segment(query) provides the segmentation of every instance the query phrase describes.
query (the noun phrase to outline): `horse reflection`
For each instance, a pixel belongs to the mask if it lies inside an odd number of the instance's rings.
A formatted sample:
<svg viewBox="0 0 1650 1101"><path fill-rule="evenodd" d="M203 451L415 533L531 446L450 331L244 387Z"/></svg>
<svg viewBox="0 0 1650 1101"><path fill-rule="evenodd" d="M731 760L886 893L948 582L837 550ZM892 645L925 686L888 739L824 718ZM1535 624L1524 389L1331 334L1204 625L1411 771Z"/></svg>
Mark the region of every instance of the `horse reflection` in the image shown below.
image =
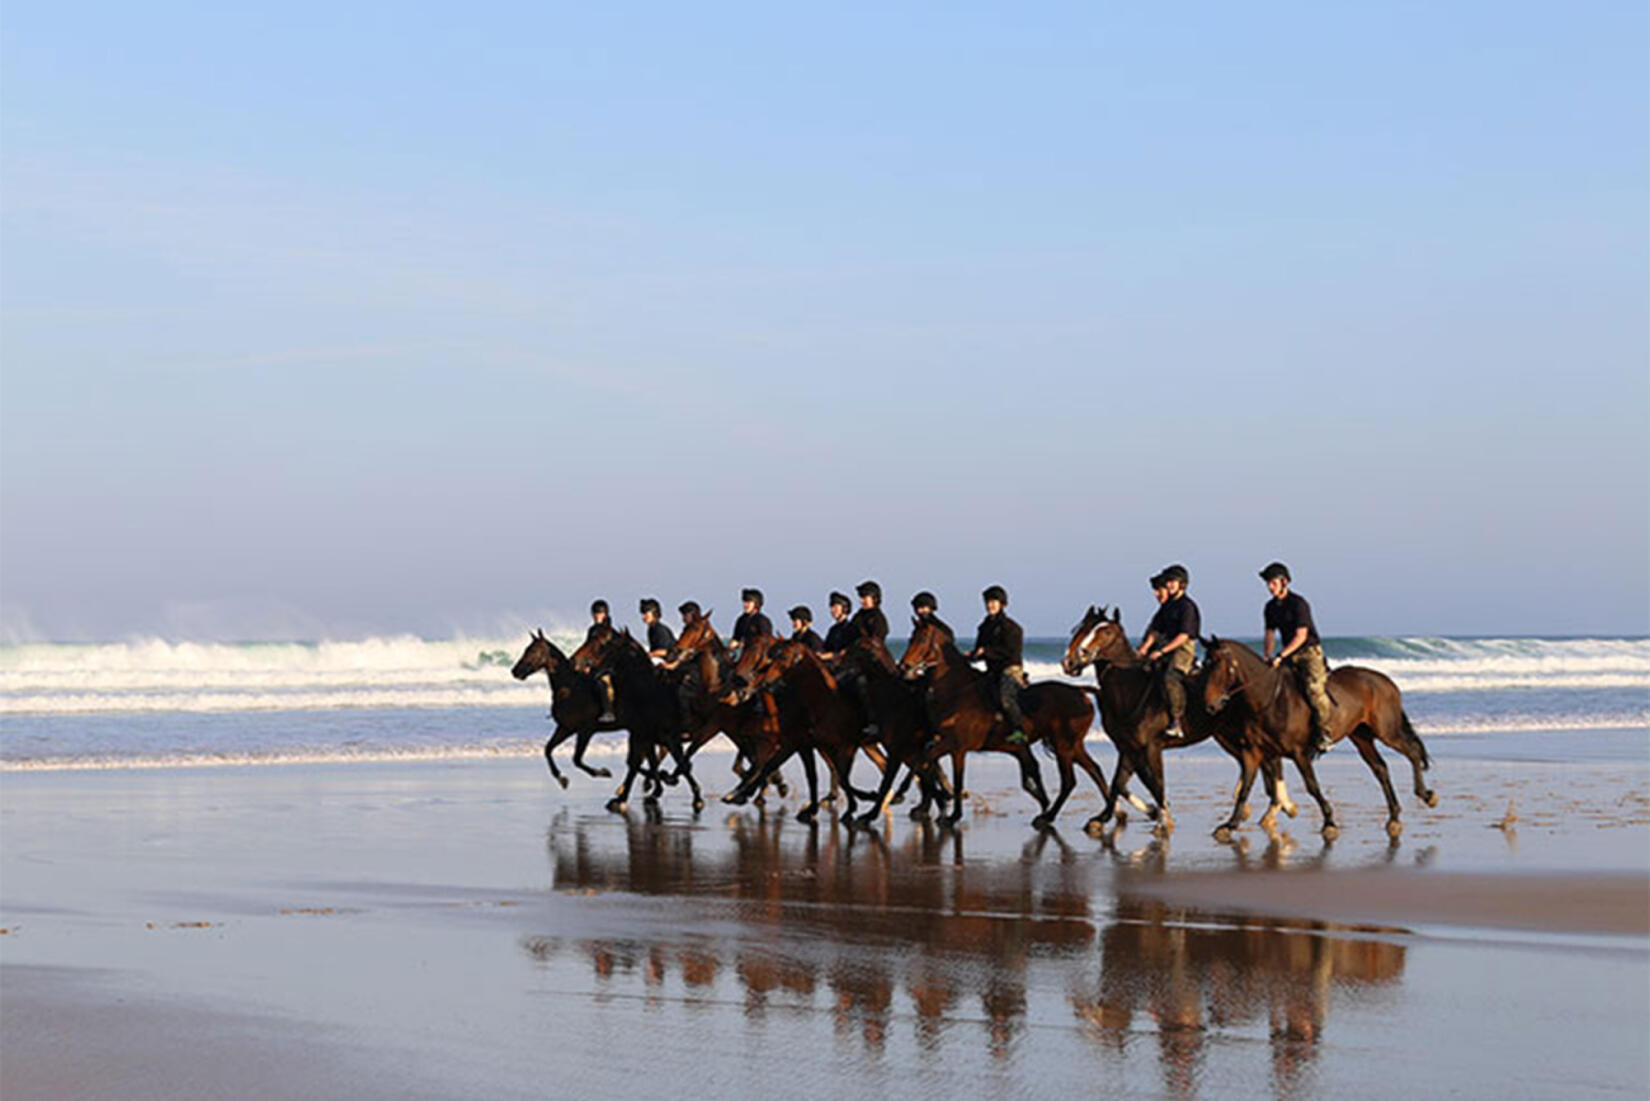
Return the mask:
<svg viewBox="0 0 1650 1101"><path fill-rule="evenodd" d="M1372 990L1396 986L1403 977L1406 948L1382 936L1398 930L1360 929L1302 920L1210 915L1206 912L1124 894L1118 901L1115 920L1102 931L1099 983L1071 992L1072 1009L1098 1040L1119 1048L1141 1014L1156 1023L1162 1072L1170 1094L1187 1097L1195 1091L1209 1030L1236 1028L1254 1022L1267 1022L1273 1057L1273 1072L1281 1093L1293 1087L1301 1069L1309 1064L1324 1033L1332 997L1338 993L1365 996Z"/></svg>

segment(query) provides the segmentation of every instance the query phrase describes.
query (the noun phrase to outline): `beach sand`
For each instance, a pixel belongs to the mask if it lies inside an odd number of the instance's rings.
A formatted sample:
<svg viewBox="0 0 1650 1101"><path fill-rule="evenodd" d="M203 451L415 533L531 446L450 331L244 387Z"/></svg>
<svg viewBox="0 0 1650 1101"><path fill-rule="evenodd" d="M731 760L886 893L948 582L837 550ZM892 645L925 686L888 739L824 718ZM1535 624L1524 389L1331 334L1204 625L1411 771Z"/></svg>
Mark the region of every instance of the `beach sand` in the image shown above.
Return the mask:
<svg viewBox="0 0 1650 1101"><path fill-rule="evenodd" d="M1321 767L1344 832L1326 844L1309 799L1275 837L1248 825L1230 845L1209 837L1230 799L1231 763L1190 754L1170 765L1178 831L1158 839L1140 817L1102 840L1081 832L1097 803L1091 790L1072 797L1058 832L1036 833L1010 766L971 761L969 815L955 832L893 816L869 832L713 804L696 820L680 790L667 791L661 821L602 810L611 783L577 775L563 792L532 755L493 761L7 774L0 778L0 1097L53 1098L702 1096L968 1096L1593 1097L1650 1093L1650 772L1643 758L1576 763L1455 756L1435 745L1436 810L1405 798L1405 835L1389 843L1378 791L1353 754L1333 754ZM709 789L727 790L727 756L707 753L698 768Z"/></svg>

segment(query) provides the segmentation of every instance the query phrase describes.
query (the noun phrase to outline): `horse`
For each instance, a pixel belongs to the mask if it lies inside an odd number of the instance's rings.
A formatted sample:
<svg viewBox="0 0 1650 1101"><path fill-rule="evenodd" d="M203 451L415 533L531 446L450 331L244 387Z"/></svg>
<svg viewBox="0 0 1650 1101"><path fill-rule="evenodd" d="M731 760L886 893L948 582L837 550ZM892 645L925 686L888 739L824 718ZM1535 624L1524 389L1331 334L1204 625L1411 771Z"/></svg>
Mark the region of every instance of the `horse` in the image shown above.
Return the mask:
<svg viewBox="0 0 1650 1101"><path fill-rule="evenodd" d="M1250 754L1250 733L1242 720L1231 717L1218 721L1203 708L1196 688L1204 674L1200 672L1188 679L1188 702L1182 739L1163 738L1170 717L1153 672L1128 643L1118 610L1091 606L1073 632L1062 660L1062 670L1075 677L1088 665L1094 666L1103 726L1119 753L1112 784L1112 798L1084 827L1095 835L1116 812L1115 800L1126 797L1157 823L1157 831L1166 835L1175 827L1164 789L1163 751L1192 745L1212 737L1238 761L1248 780L1240 780L1232 816L1214 831L1217 839L1225 840L1249 813L1245 802L1256 766L1267 776L1271 805L1259 823L1269 831L1275 828L1278 809L1293 817L1299 810L1288 797L1278 762ZM1125 789L1130 776L1138 773L1156 804L1149 808Z"/></svg>
<svg viewBox="0 0 1650 1101"><path fill-rule="evenodd" d="M588 766L583 759L593 733L621 730L618 722L600 722L601 707L594 678L575 670L569 658L538 629L531 637L528 646L512 668L512 675L520 681L543 669L550 684L552 703L551 716L556 722L555 729L545 745L544 754L551 774L565 790L569 780L557 767L552 751L570 737L576 738L572 764L593 777L608 778L612 773L607 769Z"/></svg>
<svg viewBox="0 0 1650 1101"><path fill-rule="evenodd" d="M611 670L618 723L629 732L626 775L613 798L607 804L607 810L623 814L635 776L644 769L653 769L659 748L670 754L675 765L674 777L686 780L693 794L693 808L696 814L704 808L704 798L687 759L683 754L679 734L680 714L674 686L663 680L644 647L625 630L616 632L609 629L590 638L578 653L585 656L591 667ZM657 801L657 795L650 793L644 801L651 805Z"/></svg>
<svg viewBox="0 0 1650 1101"><path fill-rule="evenodd" d="M1260 734L1259 743L1266 755L1293 760L1323 814L1322 836L1333 839L1339 832L1332 809L1321 790L1314 772L1310 707L1293 674L1272 666L1243 643L1217 637L1205 640L1207 678L1202 689L1203 703L1214 714L1236 701L1235 710L1252 718ZM1437 805L1437 793L1427 788L1423 773L1430 765L1429 755L1403 708L1399 689L1388 677L1372 669L1344 665L1330 673L1329 690L1333 706L1328 733L1332 743L1350 737L1383 789L1389 813L1386 833L1395 840L1401 833L1400 808L1386 765L1374 744L1378 740L1405 756L1412 765L1415 795L1429 808Z"/></svg>
<svg viewBox="0 0 1650 1101"><path fill-rule="evenodd" d="M891 797L897 802L914 777L920 781L921 799L911 812L912 819L926 818L933 803L939 802L942 812L950 794L944 787L943 777L925 755L926 745L932 735L926 702L927 685L908 681L881 640L868 635L859 639L844 652L838 665L865 678L872 710L876 716L887 762L874 806L858 823L869 827L886 808L901 765L908 769L899 793Z"/></svg>
<svg viewBox="0 0 1650 1101"><path fill-rule="evenodd" d="M1094 708L1088 698L1092 690L1059 682L1041 682L1023 690L1020 698L1028 742L1017 745L1006 740L1010 732L988 689L989 677L970 666L944 629L931 621L913 618L913 632L899 666L908 680L932 673L928 703L938 735L925 754L931 763L948 754L952 760L952 785L957 797L950 814L941 819L954 825L961 818L966 753L984 750L1013 754L1021 765L1022 787L1038 801L1040 809L1032 824L1039 829L1051 825L1076 784L1074 766L1079 764L1099 788L1103 803L1110 804L1110 794L1101 770L1088 754L1083 742L1094 721ZM1042 740L1056 754L1062 786L1052 805L1048 800L1030 744Z"/></svg>
<svg viewBox="0 0 1650 1101"><path fill-rule="evenodd" d="M806 715L804 723L781 722L779 742L762 748L763 760L723 802L744 803L789 756L800 753L810 789L810 801L796 816L799 821L813 822L821 803L812 753L817 750L832 768L847 800L845 821L852 826L857 799L870 800L880 806L879 796L853 787L850 777L852 761L862 744L862 722L857 708L839 692L836 681L821 659L802 642L775 640L756 679L738 689L735 698L742 701L785 684Z"/></svg>

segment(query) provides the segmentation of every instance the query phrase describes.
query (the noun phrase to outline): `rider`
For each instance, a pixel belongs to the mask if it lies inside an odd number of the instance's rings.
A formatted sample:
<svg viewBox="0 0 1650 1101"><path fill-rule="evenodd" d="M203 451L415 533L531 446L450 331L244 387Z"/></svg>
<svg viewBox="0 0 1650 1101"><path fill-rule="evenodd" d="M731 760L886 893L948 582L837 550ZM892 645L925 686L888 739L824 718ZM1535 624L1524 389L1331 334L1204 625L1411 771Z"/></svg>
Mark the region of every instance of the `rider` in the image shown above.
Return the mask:
<svg viewBox="0 0 1650 1101"><path fill-rule="evenodd" d="M699 664L696 660L685 663L679 658L674 661L665 660L663 668L674 672L676 679L678 704L682 717L690 716L693 712L693 706L700 693L701 681L699 674ZM686 601L678 607L684 631L702 618L703 612L696 601Z"/></svg>
<svg viewBox="0 0 1650 1101"><path fill-rule="evenodd" d="M862 606L849 623L854 632L853 639L869 638L885 643L889 632L889 624L880 607L882 596L880 585L873 580L866 580L855 588ZM850 673L838 680L846 680L865 718L864 733L871 738L879 735L880 731L871 700L869 683L861 673Z"/></svg>
<svg viewBox="0 0 1650 1101"><path fill-rule="evenodd" d="M789 610L787 614L793 626L791 641L800 642L817 655L824 649L824 642L812 627L813 614L807 606L799 605Z"/></svg>
<svg viewBox="0 0 1650 1101"><path fill-rule="evenodd" d="M955 632L936 614L938 605L937 598L927 590L916 593L911 602L914 614L919 621L929 622L940 628L949 642L955 643Z"/></svg>
<svg viewBox="0 0 1650 1101"><path fill-rule="evenodd" d="M742 591L743 612L736 622L729 641L732 646L742 646L748 641L761 637L771 637L774 633L771 621L761 610L765 598L759 589L747 588Z"/></svg>
<svg viewBox="0 0 1650 1101"><path fill-rule="evenodd" d="M1175 563L1151 579L1152 586L1161 606L1153 618L1137 652L1149 661L1160 662L1161 681L1170 714L1170 723L1165 733L1166 738L1182 737L1186 700L1184 677L1193 670L1196 658L1196 644L1201 626L1200 610L1186 593L1190 575L1184 566Z"/></svg>
<svg viewBox="0 0 1650 1101"><path fill-rule="evenodd" d="M605 669L598 672L597 681L602 710L598 722L616 722L614 711L614 694L610 671ZM592 604L590 609L592 624L587 630L586 643L590 642L602 629L612 630L613 626L611 622L608 602L602 599L597 599Z"/></svg>
<svg viewBox="0 0 1650 1101"><path fill-rule="evenodd" d="M829 609L834 622L825 635L822 657L833 665L858 638L858 633L850 618L852 603L848 595L834 590L829 597Z"/></svg>
<svg viewBox="0 0 1650 1101"><path fill-rule="evenodd" d="M660 602L655 598L645 598L640 601L639 609L644 623L647 629L647 643L650 658L662 660L676 643L675 635L667 625L662 622Z"/></svg>
<svg viewBox="0 0 1650 1101"><path fill-rule="evenodd" d="M1024 729L1025 723L1019 704L1019 693L1025 682L1023 666L1023 629L1005 611L1008 601L1006 590L1001 585L992 585L983 591L982 596L987 613L977 629L974 648L967 655L969 660L985 660L987 673L995 680L995 693L1009 730L1007 742L1023 746L1028 739Z"/></svg>
<svg viewBox="0 0 1650 1101"><path fill-rule="evenodd" d="M1307 600L1291 590L1292 579L1288 567L1282 562L1271 562L1259 572L1272 597L1264 607L1264 655L1273 668L1289 663L1300 682L1312 712L1313 748L1319 755L1331 748L1330 729L1332 704L1327 691L1328 671L1319 636Z"/></svg>

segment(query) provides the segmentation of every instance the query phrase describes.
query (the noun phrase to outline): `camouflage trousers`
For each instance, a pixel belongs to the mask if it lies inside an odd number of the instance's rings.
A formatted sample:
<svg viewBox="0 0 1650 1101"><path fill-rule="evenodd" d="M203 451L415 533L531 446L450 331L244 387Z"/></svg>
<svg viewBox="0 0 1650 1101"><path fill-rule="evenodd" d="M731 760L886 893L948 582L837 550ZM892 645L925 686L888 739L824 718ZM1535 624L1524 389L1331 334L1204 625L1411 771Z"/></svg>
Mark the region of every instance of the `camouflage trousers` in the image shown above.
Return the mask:
<svg viewBox="0 0 1650 1101"><path fill-rule="evenodd" d="M1326 661L1321 646L1309 645L1296 650L1287 660L1293 669L1310 706L1319 731L1328 732L1333 707L1327 691L1328 672Z"/></svg>

